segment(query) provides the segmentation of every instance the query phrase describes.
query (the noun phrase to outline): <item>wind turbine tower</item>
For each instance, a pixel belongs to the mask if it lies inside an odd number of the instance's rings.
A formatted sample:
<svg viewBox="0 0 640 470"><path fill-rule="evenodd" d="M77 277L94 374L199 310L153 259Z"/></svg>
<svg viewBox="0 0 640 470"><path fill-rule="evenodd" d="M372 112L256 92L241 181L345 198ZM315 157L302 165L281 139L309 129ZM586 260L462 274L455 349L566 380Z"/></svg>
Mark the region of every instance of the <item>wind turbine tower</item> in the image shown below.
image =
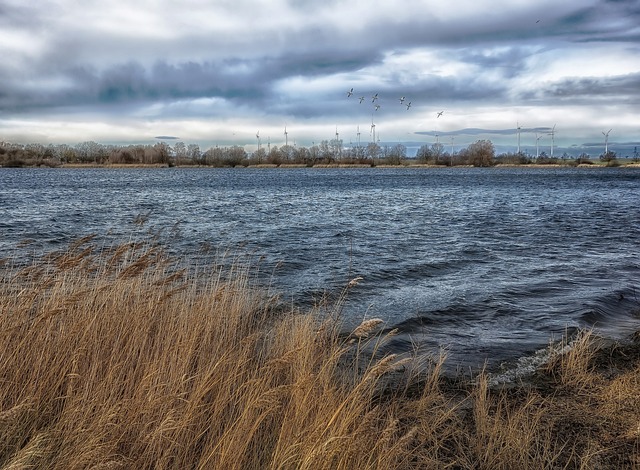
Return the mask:
<svg viewBox="0 0 640 470"><path fill-rule="evenodd" d="M261 146L260 136L259 135L259 130L256 134L257 144L257 149L260 150Z"/></svg>
<svg viewBox="0 0 640 470"><path fill-rule="evenodd" d="M539 157L539 141L542 136L538 136L538 133L536 133L536 159L540 158Z"/></svg>
<svg viewBox="0 0 640 470"><path fill-rule="evenodd" d="M284 131L285 139L285 146L288 146L288 134L286 124L285 125Z"/></svg>
<svg viewBox="0 0 640 470"><path fill-rule="evenodd" d="M453 165L454 144L454 136L451 136L451 146L450 163L451 168Z"/></svg>
<svg viewBox="0 0 640 470"><path fill-rule="evenodd" d="M375 131L376 125L374 124L373 117L372 120L370 133L372 134L372 143L376 144L376 136Z"/></svg>
<svg viewBox="0 0 640 470"><path fill-rule="evenodd" d="M517 122L517 154L519 155L521 152L521 148L520 144L521 140L520 141L521 135L521 127L519 124L519 122Z"/></svg>
<svg viewBox="0 0 640 470"><path fill-rule="evenodd" d="M551 151L551 157L552 159L554 154L555 138L555 131L556 125L555 123L549 135L551 135L552 140Z"/></svg>
<svg viewBox="0 0 640 470"><path fill-rule="evenodd" d="M604 155L606 156L608 153L608 140L609 134L612 130L613 129L608 129L610 130L605 133L606 132L602 132L602 133L605 137L605 151Z"/></svg>

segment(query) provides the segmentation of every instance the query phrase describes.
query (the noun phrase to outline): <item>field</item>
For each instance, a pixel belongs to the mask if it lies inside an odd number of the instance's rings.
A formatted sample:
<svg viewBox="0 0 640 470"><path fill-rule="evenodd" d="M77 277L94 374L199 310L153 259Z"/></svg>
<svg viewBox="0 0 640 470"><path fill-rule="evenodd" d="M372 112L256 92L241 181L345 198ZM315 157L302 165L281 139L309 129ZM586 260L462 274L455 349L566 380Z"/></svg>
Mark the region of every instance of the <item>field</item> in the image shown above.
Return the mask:
<svg viewBox="0 0 640 470"><path fill-rule="evenodd" d="M186 268L163 254L161 247L132 244L99 249L88 236L60 252L51 253L23 267L11 259L2 260L0 270L0 371L0 468L9 469L219 468L224 469L387 469L640 468L640 337L605 346L587 331L551 347L551 360L520 383L493 388L484 372L472 377L445 377L440 371L445 358L381 356L375 352L394 331L382 335L380 322L371 318L352 331L343 331L340 315L341 302L357 284L357 278L344 287L341 298L306 312L282 305L278 296L258 284L260 273L240 260L227 259L214 265Z"/></svg>

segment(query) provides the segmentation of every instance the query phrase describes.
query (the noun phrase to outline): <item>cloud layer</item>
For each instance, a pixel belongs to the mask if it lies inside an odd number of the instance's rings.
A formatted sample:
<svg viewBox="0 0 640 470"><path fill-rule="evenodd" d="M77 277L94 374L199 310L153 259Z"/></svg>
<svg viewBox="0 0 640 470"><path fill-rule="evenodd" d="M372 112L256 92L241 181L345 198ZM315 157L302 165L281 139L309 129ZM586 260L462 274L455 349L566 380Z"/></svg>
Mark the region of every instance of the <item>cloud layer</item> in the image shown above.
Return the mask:
<svg viewBox="0 0 640 470"><path fill-rule="evenodd" d="M234 143L252 148L257 130L277 144L284 140L283 127L302 145L332 137L338 125L345 140L354 140L359 127L364 135L374 120L383 142L424 139L436 132L459 133L460 144L472 136L461 129L492 129L491 138L515 147L514 130L519 122L527 129L557 127L557 142L568 146L597 141L602 129L613 128L609 143L640 141L640 4L634 0L570 0L565 2L522 0L495 2L463 0L459 2L408 0L398 2L277 0L267 4L253 0L171 2L167 0L130 2L119 0L45 0L30 5L17 0L0 0L0 43L4 52L0 65L0 140L74 143L85 140L105 142L146 142L158 135L180 135L183 140L205 145ZM529 144L536 138L527 131Z"/></svg>

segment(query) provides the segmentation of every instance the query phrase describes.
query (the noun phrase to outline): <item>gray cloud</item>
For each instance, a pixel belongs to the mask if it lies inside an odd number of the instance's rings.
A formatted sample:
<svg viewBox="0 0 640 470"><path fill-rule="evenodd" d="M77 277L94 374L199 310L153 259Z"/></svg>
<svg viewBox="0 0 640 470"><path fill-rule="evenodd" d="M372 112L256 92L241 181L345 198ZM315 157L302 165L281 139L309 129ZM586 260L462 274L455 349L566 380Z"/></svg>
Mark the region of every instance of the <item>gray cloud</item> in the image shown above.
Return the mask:
<svg viewBox="0 0 640 470"><path fill-rule="evenodd" d="M463 2L470 10L491 11L491 15L479 16L459 6L447 7L445 3L408 0L392 7L382 4L376 7L360 1L323 3L309 0L288 0L268 9L250 0L195 6L193 12L166 1L154 11L112 0L107 11L89 2L81 11L65 0L20 6L0 0L0 38L8 54L0 64L0 120L9 116L38 116L52 111L98 115L142 116L153 107L153 119L179 119L185 116L227 119L239 116L273 116L279 122L287 119L335 121L372 118L411 123L411 116L453 106L463 109L501 108L533 106L550 107L568 103L585 107L598 101L625 107L639 102L640 66L637 61L640 45L640 5L637 1L621 0L550 2L522 2L499 10L489 2ZM581 52L593 44L607 44L627 61L621 63L626 69L589 74ZM352 86L366 97L379 92L381 109L374 116L371 104L346 99L345 92ZM548 67L565 62L575 64L574 73L541 77ZM401 95L414 103L410 112L398 104ZM494 129L509 125L500 121Z"/></svg>
<svg viewBox="0 0 640 470"><path fill-rule="evenodd" d="M640 73L621 76L590 78L571 78L563 80L553 84L549 88L538 91L537 95L546 98L556 98L564 100L582 100L586 99L592 101L600 99L608 99L616 97L625 99L629 103L640 104Z"/></svg>

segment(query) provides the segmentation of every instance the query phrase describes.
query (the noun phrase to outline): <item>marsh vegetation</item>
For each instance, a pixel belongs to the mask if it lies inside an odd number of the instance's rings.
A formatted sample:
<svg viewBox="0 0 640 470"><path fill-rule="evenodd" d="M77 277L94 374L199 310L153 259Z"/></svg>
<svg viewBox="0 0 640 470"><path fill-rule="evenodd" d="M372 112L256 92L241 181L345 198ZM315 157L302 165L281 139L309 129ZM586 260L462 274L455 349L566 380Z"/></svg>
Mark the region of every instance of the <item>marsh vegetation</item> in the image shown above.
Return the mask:
<svg viewBox="0 0 640 470"><path fill-rule="evenodd" d="M43 256L26 265L5 258L0 269L0 331L3 347L0 353L0 467L5 468L277 468L281 469L422 468L494 469L531 468L636 468L640 463L640 358L638 342L600 347L588 332L552 348L551 360L523 382L493 388L487 373L464 377L446 377L440 372L445 357L383 356L376 352L395 332L382 333L380 322L370 319L351 331L343 331L339 307L359 279L347 284L338 300L304 312L281 304L277 295L258 285L256 271L238 260L189 269L164 255L161 247L132 243L102 248L88 236L63 250Z"/></svg>

